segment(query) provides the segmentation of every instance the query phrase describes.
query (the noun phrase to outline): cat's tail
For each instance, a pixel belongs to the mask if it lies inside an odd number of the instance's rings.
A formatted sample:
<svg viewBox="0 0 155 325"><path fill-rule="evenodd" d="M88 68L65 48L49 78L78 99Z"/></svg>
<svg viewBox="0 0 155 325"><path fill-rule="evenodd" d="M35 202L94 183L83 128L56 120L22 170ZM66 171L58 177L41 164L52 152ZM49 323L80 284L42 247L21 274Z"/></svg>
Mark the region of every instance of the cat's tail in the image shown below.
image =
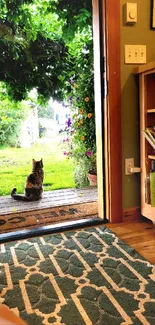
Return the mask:
<svg viewBox="0 0 155 325"><path fill-rule="evenodd" d="M17 189L15 188L14 188L11 193L11 197L15 200L25 201L29 201L29 199L23 195L20 195L16 194Z"/></svg>

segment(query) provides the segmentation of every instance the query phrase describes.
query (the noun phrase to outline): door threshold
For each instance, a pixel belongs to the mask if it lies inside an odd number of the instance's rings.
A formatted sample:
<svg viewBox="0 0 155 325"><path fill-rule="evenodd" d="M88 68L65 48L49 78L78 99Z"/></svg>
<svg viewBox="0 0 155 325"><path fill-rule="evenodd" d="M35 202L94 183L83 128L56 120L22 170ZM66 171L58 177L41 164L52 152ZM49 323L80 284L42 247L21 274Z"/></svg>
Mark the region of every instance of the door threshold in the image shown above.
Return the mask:
<svg viewBox="0 0 155 325"><path fill-rule="evenodd" d="M96 215L92 215L82 219L73 220L56 223L52 225L48 225L44 226L21 230L13 231L6 233L0 234L0 243L2 243L17 240L25 239L27 238L41 236L50 234L55 233L57 233L69 230L86 227L89 227L97 225L104 224L108 222L107 220L103 220Z"/></svg>

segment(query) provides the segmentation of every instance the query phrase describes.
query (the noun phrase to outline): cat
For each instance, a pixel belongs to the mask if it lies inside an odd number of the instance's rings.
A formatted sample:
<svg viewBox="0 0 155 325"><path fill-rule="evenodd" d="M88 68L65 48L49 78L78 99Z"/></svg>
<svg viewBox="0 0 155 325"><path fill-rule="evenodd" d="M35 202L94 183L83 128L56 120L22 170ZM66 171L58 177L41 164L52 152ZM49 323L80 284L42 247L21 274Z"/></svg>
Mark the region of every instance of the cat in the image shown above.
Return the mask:
<svg viewBox="0 0 155 325"><path fill-rule="evenodd" d="M27 178L25 188L25 195L20 195L16 194L16 188L13 189L11 193L11 197L15 200L28 201L36 201L41 199L42 198L43 188L44 170L43 172L43 159L39 160L41 161L35 161L33 158L32 160L32 172Z"/></svg>

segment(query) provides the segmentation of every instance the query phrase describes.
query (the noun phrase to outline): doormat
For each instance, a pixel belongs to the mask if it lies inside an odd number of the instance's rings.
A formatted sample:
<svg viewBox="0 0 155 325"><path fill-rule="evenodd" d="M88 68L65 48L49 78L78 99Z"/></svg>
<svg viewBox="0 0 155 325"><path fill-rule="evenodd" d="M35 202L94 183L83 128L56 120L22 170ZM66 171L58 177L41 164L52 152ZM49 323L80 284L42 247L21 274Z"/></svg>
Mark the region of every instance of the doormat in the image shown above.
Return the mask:
<svg viewBox="0 0 155 325"><path fill-rule="evenodd" d="M0 302L5 304L30 325L99 325L108 324L112 325L147 324L155 325L155 267L139 255L135 250L124 243L114 234L103 226L87 228L23 240L0 245Z"/></svg>
<svg viewBox="0 0 155 325"><path fill-rule="evenodd" d="M38 210L33 211L29 211L18 213L14 212L13 214L1 215L0 218L0 232L1 234L15 231L31 229L37 228L43 226L52 225L55 223L59 223L67 220L72 221L70 220L75 220L81 218L85 218L92 215L93 216L97 214L98 210L98 202L86 202L88 203L78 204L68 205Z"/></svg>

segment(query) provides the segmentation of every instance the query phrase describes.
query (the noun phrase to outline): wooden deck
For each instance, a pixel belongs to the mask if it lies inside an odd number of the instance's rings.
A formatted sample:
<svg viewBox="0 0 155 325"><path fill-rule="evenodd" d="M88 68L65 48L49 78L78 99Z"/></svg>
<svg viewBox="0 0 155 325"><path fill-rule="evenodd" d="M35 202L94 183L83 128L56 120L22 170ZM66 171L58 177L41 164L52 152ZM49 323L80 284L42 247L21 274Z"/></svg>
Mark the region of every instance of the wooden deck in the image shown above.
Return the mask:
<svg viewBox="0 0 155 325"><path fill-rule="evenodd" d="M70 189L56 190L49 192L45 192L42 200L34 202L14 201L10 196L0 197L0 233L3 233L25 229L34 228L42 226L51 225L55 223L59 223L67 220L71 221L76 219L87 218L88 216L92 216L92 218L98 214L98 197L97 188L93 187L88 187L81 189Z"/></svg>
<svg viewBox="0 0 155 325"><path fill-rule="evenodd" d="M34 202L32 202L16 201L9 196L4 196L0 197L0 216L2 215L15 213L22 212L46 209L54 207L67 206L75 204L87 203L92 202L97 202L98 196L97 192L97 188L93 187L86 187L88 188L78 189L68 189L56 190L48 192L44 192L42 200Z"/></svg>

